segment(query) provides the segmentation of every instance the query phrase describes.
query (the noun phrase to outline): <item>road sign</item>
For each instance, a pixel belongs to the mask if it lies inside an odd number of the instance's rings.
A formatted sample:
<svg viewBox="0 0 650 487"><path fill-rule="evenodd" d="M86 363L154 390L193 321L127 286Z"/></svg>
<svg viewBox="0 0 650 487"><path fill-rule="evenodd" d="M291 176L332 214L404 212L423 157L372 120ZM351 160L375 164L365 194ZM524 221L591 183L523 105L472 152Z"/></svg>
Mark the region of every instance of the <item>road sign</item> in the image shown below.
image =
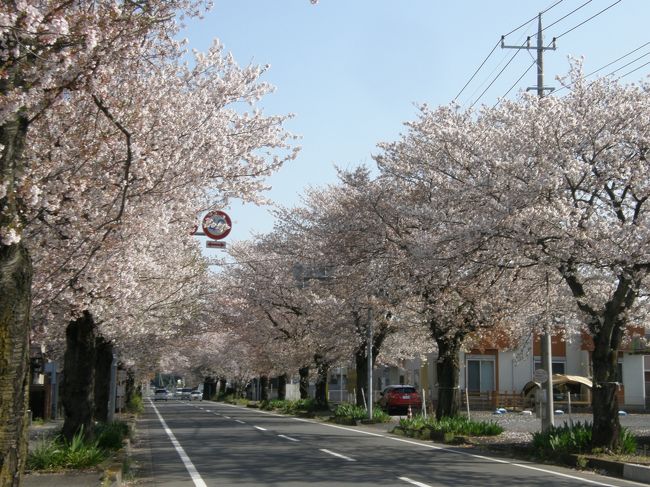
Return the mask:
<svg viewBox="0 0 650 487"><path fill-rule="evenodd" d="M232 228L232 223L230 217L225 212L218 210L207 213L203 219L202 226L205 235L212 239L217 240L225 238L230 232Z"/></svg>
<svg viewBox="0 0 650 487"><path fill-rule="evenodd" d="M222 248L220 249L226 248L226 244L225 242L217 241L210 241L210 240L206 242L206 247L209 248Z"/></svg>
<svg viewBox="0 0 650 487"><path fill-rule="evenodd" d="M548 374L546 370L544 369L536 369L533 375L533 380L538 383L542 384L547 382L548 380Z"/></svg>

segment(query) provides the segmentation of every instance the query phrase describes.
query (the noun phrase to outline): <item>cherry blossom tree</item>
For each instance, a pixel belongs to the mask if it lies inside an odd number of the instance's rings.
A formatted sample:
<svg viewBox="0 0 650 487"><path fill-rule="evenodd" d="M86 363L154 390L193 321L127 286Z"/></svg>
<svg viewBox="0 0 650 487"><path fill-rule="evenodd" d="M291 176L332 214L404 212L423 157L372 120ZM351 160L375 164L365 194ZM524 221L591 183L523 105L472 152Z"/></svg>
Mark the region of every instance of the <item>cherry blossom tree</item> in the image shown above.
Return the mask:
<svg viewBox="0 0 650 487"><path fill-rule="evenodd" d="M540 310L548 300L545 295L558 296L564 324L573 325L577 315L594 342L593 371L594 446L609 448L617 446L619 427L615 390L617 354L628 325L637 325L647 314L645 300L637 300L647 281L647 248L648 236L645 203L647 198L648 86L622 86L608 78L587 84L576 65L566 83L570 93L563 97L549 97L541 100L527 95L476 114L447 107L432 111L425 107L419 120L409 125L410 132L399 143L388 145L379 161L384 172L415 194L444 193L430 208L430 221L438 223L428 230L449 251L442 256L474 255L472 263L528 275L528 282L538 282L529 316L541 316ZM504 282L503 294L515 303L532 299L520 292L513 278ZM545 282L562 283L562 288L547 293ZM573 308L565 307L570 296Z"/></svg>
<svg viewBox="0 0 650 487"><path fill-rule="evenodd" d="M246 112L225 107L241 101L253 103L270 88L257 81L263 69L252 66L240 70L217 43L207 54L198 54L193 69L184 65L181 45L172 38L177 33L176 14L197 15L198 2L149 2L145 5L77 1L73 2L11 2L0 18L2 41L0 56L3 64L1 127L2 163L0 167L0 266L3 270L1 308L4 351L13 355L2 361L12 366L0 371L3 433L1 437L3 464L0 485L11 485L20 476L23 441L14 441L24 433L25 365L32 268L29 251L33 253L51 292L44 300L61 318L66 314L73 320L99 301L97 294L119 294L110 282L110 260L101 258L104 247L127 248L131 235L151 222L177 230L199 210L222 205L232 194L253 200L264 184L260 181L293 154L281 155L289 137L281 130L282 117L265 117L258 111Z"/></svg>

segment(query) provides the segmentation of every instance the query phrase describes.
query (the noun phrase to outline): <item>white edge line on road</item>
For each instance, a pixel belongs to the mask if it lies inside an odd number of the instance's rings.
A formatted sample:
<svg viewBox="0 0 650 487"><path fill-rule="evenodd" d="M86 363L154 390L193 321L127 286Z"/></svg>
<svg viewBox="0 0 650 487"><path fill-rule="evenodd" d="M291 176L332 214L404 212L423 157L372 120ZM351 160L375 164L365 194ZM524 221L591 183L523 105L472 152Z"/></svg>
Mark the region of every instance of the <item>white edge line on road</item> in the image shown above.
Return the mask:
<svg viewBox="0 0 650 487"><path fill-rule="evenodd" d="M469 453L461 451L418 442L399 438L395 438L387 436L386 438L396 441L425 447L431 449L440 450L467 456L474 458L490 461L496 463L506 464L521 468L532 470L587 483L593 485L597 485L603 487L616 487L615 485L609 484L587 479L587 478L566 474L547 469L521 464L486 456Z"/></svg>
<svg viewBox="0 0 650 487"><path fill-rule="evenodd" d="M277 436L283 438L284 438L291 441L297 442L301 441L299 440L282 434L278 434Z"/></svg>
<svg viewBox="0 0 650 487"><path fill-rule="evenodd" d="M398 477L398 479L416 486L421 487L432 487L428 484L426 484L421 482L415 481L406 477Z"/></svg>
<svg viewBox="0 0 650 487"><path fill-rule="evenodd" d="M154 410L164 430L167 434L180 457L183 463L194 483L195 487L207 487L207 485L202 478L191 461L189 457L184 450L169 427L167 425L161 414L150 399L150 403Z"/></svg>
<svg viewBox="0 0 650 487"><path fill-rule="evenodd" d="M353 462L357 460L354 459L341 454L325 449L320 449L320 451L346 460L349 461Z"/></svg>
<svg viewBox="0 0 650 487"><path fill-rule="evenodd" d="M259 430L262 431L267 431L267 429L259 426L254 426L254 428Z"/></svg>

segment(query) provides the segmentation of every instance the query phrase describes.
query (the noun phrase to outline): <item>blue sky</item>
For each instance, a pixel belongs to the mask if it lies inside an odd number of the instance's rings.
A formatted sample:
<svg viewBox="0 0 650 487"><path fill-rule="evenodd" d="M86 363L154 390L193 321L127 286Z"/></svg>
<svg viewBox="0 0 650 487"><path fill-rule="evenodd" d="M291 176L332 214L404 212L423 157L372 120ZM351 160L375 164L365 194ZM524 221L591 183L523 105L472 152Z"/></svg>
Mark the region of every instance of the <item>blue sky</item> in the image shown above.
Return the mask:
<svg viewBox="0 0 650 487"><path fill-rule="evenodd" d="M201 21L192 21L182 35L188 38L191 48L205 50L216 36L240 64L270 64L264 80L274 85L277 90L262 101L263 110L270 114L295 113L287 128L300 137L301 154L269 180L273 188L266 196L285 206L298 205L305 188L336 182L335 166L351 168L364 164L372 166L377 143L398 139L404 122L416 118L418 103L437 107L451 102L502 36L534 17L533 21L507 37L506 44L522 44L528 35L537 34L537 13L555 4L558 0L322 0L315 6L307 0L215 0L215 8ZM557 40L557 50L544 53L546 85L557 85L553 78L568 72L567 56L584 57L587 74L650 42L650 0L567 0L562 1L542 16L545 27L570 14L544 32L545 42L566 32ZM497 48L457 101L464 106L496 103L533 62L534 52L521 51L479 100L480 95L515 52ZM227 210L234 223L228 241L250 238L252 232L270 232L274 223L266 208L236 205ZM599 73L605 75L618 68L618 77L650 61L650 44ZM534 66L510 94L537 83ZM650 74L650 64L622 79L626 82L637 82ZM581 26L576 26L614 3L612 7ZM645 53L649 54L626 68L620 67Z"/></svg>

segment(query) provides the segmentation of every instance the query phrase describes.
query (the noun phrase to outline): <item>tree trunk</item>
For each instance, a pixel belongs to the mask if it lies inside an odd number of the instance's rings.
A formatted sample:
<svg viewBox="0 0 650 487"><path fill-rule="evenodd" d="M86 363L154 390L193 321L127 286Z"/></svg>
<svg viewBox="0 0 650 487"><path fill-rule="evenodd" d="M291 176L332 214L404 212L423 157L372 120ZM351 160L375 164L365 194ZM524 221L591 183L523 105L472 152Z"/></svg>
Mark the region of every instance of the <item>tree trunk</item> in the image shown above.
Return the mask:
<svg viewBox="0 0 650 487"><path fill-rule="evenodd" d="M287 378L288 380L287 374L281 374L278 378L278 399L281 400L286 400L286 394Z"/></svg>
<svg viewBox="0 0 650 487"><path fill-rule="evenodd" d="M128 405L130 404L134 396L139 391L136 391L135 382L135 376L133 370L129 368L126 372L125 395L125 404Z"/></svg>
<svg viewBox="0 0 650 487"><path fill-rule="evenodd" d="M268 376L264 376L260 377L260 400L264 401L268 401L269 399L269 381Z"/></svg>
<svg viewBox="0 0 650 487"><path fill-rule="evenodd" d="M299 385L300 397L302 399L309 399L309 366L300 367L299 371L300 381Z"/></svg>
<svg viewBox="0 0 650 487"><path fill-rule="evenodd" d="M622 379L618 377L618 350L622 336L622 327L605 319L599 333L594 333L594 350L592 354L593 383L592 394L593 425L592 430L592 448L602 448L608 450L616 450L620 443L621 426L618 414L619 408L617 395L618 381Z"/></svg>
<svg viewBox="0 0 650 487"><path fill-rule="evenodd" d="M66 440L71 441L74 435L82 429L85 437L90 440L93 435L92 421L93 417L94 369L96 359L95 340L95 324L92 316L88 311L84 311L83 315L78 319L69 323L66 332L66 349L64 357L64 368L62 386L62 401L65 412L65 416L62 434Z"/></svg>
<svg viewBox="0 0 650 487"><path fill-rule="evenodd" d="M437 339L439 357L436 365L438 386L438 398L436 412L436 418L439 420L444 417L454 417L459 414L460 406L460 400L459 377L460 370L459 363L459 350L462 342L454 336L447 340L441 338Z"/></svg>
<svg viewBox="0 0 650 487"><path fill-rule="evenodd" d="M356 350L355 355L356 383L356 405L363 407L367 407L365 401L366 396L364 392L367 390L368 382L368 371L366 349L365 342L364 345Z"/></svg>
<svg viewBox="0 0 650 487"><path fill-rule="evenodd" d="M315 390L315 399L320 408L327 408L328 404L327 391L327 381L330 368L330 364L322 359L322 358L318 356L316 357L317 373L317 378Z"/></svg>
<svg viewBox="0 0 650 487"><path fill-rule="evenodd" d="M203 388L203 399L210 400L214 399L217 393L217 386L218 380L212 377L206 377L203 383L204 387Z"/></svg>
<svg viewBox="0 0 650 487"><path fill-rule="evenodd" d="M21 481L27 449L27 421L30 317L31 297L32 265L29 254L23 242L4 244L0 241L0 487L18 486ZM14 229L19 236L21 232L21 203L17 197L17 181L23 172L23 153L28 125L26 114L22 111L7 119L0 127L0 178L5 186L5 196L0 197L0 229ZM13 89L15 80L5 77L0 82L0 97Z"/></svg>
<svg viewBox="0 0 650 487"><path fill-rule="evenodd" d="M16 486L20 484L27 452L27 434L28 422L26 417L28 397L29 344L32 266L27 250L19 243L10 246L0 245L0 487Z"/></svg>
<svg viewBox="0 0 650 487"><path fill-rule="evenodd" d="M113 344L107 341L102 337L98 337L95 342L96 350L94 387L94 420L107 423L109 414L109 405L110 387L111 369L113 358Z"/></svg>
<svg viewBox="0 0 650 487"><path fill-rule="evenodd" d="M227 382L226 378L222 377L218 379L218 390L216 391L218 395L225 395L227 392Z"/></svg>

